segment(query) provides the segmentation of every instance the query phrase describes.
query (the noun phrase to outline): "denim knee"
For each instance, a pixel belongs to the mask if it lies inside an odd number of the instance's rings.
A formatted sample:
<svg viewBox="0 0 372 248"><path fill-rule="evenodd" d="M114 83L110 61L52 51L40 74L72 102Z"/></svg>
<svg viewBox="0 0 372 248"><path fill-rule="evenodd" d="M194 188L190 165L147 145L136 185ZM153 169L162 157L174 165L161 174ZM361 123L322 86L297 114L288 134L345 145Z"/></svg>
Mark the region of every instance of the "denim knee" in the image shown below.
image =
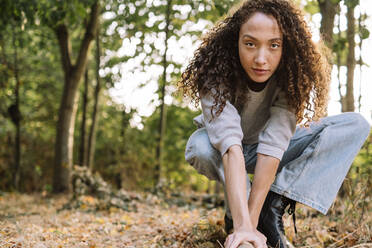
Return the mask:
<svg viewBox="0 0 372 248"><path fill-rule="evenodd" d="M348 120L352 122L352 127L354 127L351 133L357 137L359 137L365 140L368 136L369 135L371 126L370 125L368 121L359 113L352 112L344 113L344 115L346 115L348 119Z"/></svg>
<svg viewBox="0 0 372 248"><path fill-rule="evenodd" d="M219 178L216 167L221 159L219 155L217 150L211 145L208 135L204 127L195 131L190 137L188 141L186 146L185 157L186 161L196 169L199 173L204 175L213 180L218 180Z"/></svg>
<svg viewBox="0 0 372 248"><path fill-rule="evenodd" d="M185 158L188 163L193 164L195 158L203 160L210 156L211 145L206 131L202 129L198 129L191 135L186 145Z"/></svg>

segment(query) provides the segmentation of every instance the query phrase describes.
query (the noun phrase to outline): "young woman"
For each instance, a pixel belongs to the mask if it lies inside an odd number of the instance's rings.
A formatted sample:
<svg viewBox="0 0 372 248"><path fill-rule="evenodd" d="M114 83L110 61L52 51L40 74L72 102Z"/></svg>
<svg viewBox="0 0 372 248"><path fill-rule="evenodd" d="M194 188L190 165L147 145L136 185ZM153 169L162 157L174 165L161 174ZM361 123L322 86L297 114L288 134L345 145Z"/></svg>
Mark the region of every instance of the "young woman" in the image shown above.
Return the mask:
<svg viewBox="0 0 372 248"><path fill-rule="evenodd" d="M185 156L187 161L200 173L223 184L225 189L226 203L225 228L228 233L233 230L226 239L225 247L234 248L245 241L253 243L255 247L286 247L290 245L285 238L282 220L285 208L290 204L293 211L296 201L307 205L325 214L333 202L353 160L369 133L370 127L368 122L358 113L349 113L323 118L327 103L329 79L329 66L326 59L311 39L311 34L302 14L296 7L286 0L251 0L245 2L235 13L218 24L203 40L194 57L182 76L181 89L197 103L201 102L202 114L194 119L199 129L193 133L188 142ZM254 173L252 185L246 173Z"/></svg>

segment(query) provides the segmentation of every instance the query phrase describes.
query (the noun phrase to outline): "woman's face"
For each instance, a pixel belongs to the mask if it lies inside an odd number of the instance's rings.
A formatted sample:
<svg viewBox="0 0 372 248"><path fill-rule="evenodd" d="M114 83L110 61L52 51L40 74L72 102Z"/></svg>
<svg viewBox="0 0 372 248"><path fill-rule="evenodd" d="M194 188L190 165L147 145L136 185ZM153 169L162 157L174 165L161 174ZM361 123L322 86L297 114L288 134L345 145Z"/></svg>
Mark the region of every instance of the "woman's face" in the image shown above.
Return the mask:
<svg viewBox="0 0 372 248"><path fill-rule="evenodd" d="M239 45L238 43L240 61L242 66L251 80L260 83L267 81L273 74L279 65L282 54L283 35L279 28L277 21L273 16L264 14L260 12L256 12L241 26L239 34Z"/></svg>

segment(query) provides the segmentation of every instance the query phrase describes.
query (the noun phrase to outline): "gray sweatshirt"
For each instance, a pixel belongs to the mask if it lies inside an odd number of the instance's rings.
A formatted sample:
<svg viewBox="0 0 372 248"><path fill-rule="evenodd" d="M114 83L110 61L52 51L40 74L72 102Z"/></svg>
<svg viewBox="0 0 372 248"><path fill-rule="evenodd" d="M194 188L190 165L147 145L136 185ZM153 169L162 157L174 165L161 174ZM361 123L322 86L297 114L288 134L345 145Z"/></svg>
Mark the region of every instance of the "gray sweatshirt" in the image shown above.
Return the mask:
<svg viewBox="0 0 372 248"><path fill-rule="evenodd" d="M257 152L277 158L281 160L283 154L288 147L290 140L294 133L296 128L296 119L294 113L289 111L285 93L277 85L275 79L271 78L264 89L259 92L249 90L249 95L247 100L242 109L240 115L235 107L227 100L226 105L219 116L214 115L213 120L211 114L211 109L214 104L214 99L211 94L202 95L200 100L202 109L202 114L194 118L195 124L199 127L205 127L207 131L211 144L224 155L229 148L233 145L252 144L258 143Z"/></svg>

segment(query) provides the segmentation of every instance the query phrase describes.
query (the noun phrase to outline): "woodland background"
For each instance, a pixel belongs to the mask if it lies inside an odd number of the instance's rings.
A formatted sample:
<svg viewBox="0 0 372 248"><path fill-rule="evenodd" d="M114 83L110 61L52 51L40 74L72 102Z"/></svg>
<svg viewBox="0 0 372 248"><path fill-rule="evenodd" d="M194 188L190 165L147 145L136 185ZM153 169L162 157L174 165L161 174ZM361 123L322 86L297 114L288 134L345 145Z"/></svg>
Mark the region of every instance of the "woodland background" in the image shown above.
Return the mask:
<svg viewBox="0 0 372 248"><path fill-rule="evenodd" d="M200 111L176 93L177 83L203 33L217 21L224 17L232 6L238 2L234 0L162 0L0 0L0 194L10 196L4 192L36 193L51 196L55 193L69 193L73 189L70 180L74 166L86 168L100 175L115 190L123 189L135 192L147 192L164 195L183 192L221 194L221 187L198 174L184 160L184 148L188 138L195 129L192 120ZM369 87L361 83L360 74L370 75L370 66L363 61L369 56L363 45L370 37L371 18L358 0L297 0L310 22L314 19L321 19L318 25L312 24L321 35L332 52L330 59L334 65L332 75L337 84L332 93L337 95L339 111L372 112L363 105L372 95L362 90ZM358 219L366 215L371 217L371 186L372 140L370 136L357 157L343 185L339 196L343 205L342 211ZM150 86L154 89L153 93L137 97L137 107L122 98L135 88L141 89ZM354 209L364 209L360 213Z"/></svg>

